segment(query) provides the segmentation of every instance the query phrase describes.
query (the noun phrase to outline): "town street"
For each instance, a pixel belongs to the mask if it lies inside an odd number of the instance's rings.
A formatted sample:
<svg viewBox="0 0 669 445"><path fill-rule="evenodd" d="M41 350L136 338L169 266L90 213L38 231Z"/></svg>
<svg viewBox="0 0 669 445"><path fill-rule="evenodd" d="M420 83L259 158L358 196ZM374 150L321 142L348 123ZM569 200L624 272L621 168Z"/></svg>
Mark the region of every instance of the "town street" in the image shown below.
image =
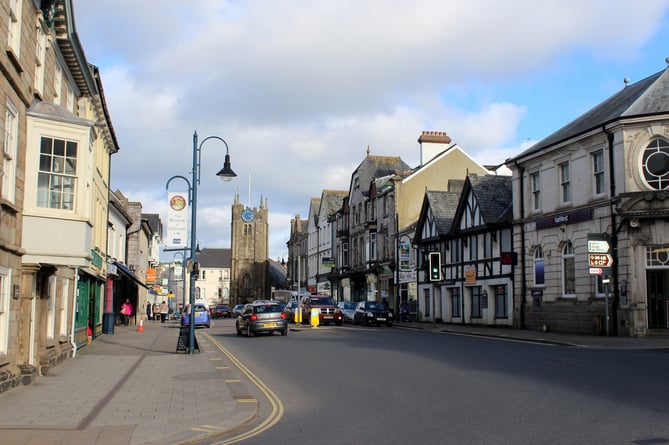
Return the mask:
<svg viewBox="0 0 669 445"><path fill-rule="evenodd" d="M206 332L249 368L279 398L283 411L281 419L269 429L243 442L251 444L342 444L363 443L367 445L392 443L455 444L616 444L669 443L669 378L669 353L665 351L578 348L384 327L329 326L290 332L288 336L237 337L233 320L217 320L216 325ZM262 415L268 415L267 406L260 397Z"/></svg>

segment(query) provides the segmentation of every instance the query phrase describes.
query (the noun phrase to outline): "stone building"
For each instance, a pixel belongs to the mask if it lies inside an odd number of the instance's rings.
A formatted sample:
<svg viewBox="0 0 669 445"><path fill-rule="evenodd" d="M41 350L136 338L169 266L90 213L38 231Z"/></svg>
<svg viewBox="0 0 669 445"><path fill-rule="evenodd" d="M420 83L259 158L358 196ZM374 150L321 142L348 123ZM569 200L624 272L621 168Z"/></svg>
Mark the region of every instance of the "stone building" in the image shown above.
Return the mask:
<svg viewBox="0 0 669 445"><path fill-rule="evenodd" d="M635 83L629 84L595 107L506 163L513 173L514 213L514 246L519 258L519 269L515 274L516 301L514 306L519 327L570 332L618 334L624 336L644 336L656 333L667 333L669 328L669 151L669 69L665 69Z"/></svg>
<svg viewBox="0 0 669 445"><path fill-rule="evenodd" d="M271 285L268 274L269 244L268 202L261 197L259 206L252 208L242 204L237 193L232 206L231 235L231 268L230 305L242 304L257 299L269 299L271 295Z"/></svg>
<svg viewBox="0 0 669 445"><path fill-rule="evenodd" d="M73 8L71 0L33 1L0 1L0 16L5 17L0 32L4 50L0 55L0 126L4 134L0 196L0 371L3 391L20 380L28 384L36 374L46 374L50 368L87 344L89 327L95 334L101 332L107 265L106 261L109 170L112 155L119 149L106 103L99 70L88 63L75 29Z"/></svg>

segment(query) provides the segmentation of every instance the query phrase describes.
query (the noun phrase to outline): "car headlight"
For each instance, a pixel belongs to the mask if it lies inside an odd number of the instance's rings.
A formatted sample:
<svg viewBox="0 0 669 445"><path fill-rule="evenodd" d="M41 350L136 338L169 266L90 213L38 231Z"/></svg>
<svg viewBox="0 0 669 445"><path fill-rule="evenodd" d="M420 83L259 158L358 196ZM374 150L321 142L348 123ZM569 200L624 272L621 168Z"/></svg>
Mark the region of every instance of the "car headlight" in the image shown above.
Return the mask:
<svg viewBox="0 0 669 445"><path fill-rule="evenodd" d="M390 311L388 314L388 318L393 318L393 315Z"/></svg>
<svg viewBox="0 0 669 445"><path fill-rule="evenodd" d="M374 317L374 314L371 312L366 312L366 316L370 317Z"/></svg>

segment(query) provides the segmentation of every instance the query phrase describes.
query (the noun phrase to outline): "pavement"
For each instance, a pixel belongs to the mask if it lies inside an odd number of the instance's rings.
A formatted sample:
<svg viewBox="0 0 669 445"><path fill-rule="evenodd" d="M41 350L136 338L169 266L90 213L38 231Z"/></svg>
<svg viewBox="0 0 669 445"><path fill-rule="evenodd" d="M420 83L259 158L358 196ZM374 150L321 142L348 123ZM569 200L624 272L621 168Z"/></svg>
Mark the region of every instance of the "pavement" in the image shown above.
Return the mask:
<svg viewBox="0 0 669 445"><path fill-rule="evenodd" d="M232 378L237 366L198 329L196 336L200 352L191 355L176 351L179 329L177 322L144 324L143 333L135 327L115 327L114 335L102 335L77 352L76 356L51 369L48 375L38 377L32 385L18 387L0 395L0 440L3 444L24 445L86 445L193 444L203 440L220 438L249 423L258 416L258 402L239 379ZM639 349L669 351L669 335L660 337L636 338L578 335L489 327L443 324L442 323L396 323L395 328L423 330L438 333L479 336L584 348ZM291 330L296 331L314 328L291 325Z"/></svg>

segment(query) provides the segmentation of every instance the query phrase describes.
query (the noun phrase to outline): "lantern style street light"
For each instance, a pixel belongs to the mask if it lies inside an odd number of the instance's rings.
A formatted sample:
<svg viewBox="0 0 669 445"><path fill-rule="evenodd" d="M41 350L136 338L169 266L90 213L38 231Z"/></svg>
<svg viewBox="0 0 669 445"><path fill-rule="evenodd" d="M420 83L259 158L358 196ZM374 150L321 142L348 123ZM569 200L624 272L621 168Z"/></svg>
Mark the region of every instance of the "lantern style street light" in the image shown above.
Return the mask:
<svg viewBox="0 0 669 445"><path fill-rule="evenodd" d="M167 189L171 180L177 178L183 179L189 185L189 203L191 206L191 217L190 256L192 264L192 268L190 273L189 290L189 302L190 306L189 319L189 331L188 354L194 353L194 329L195 317L194 313L195 293L195 282L198 272L196 265L197 243L197 194L200 181L201 157L201 150L204 143L211 139L217 139L225 144L226 152L223 168L217 174L225 183L237 176L231 168L229 148L225 140L217 136L211 136L204 138L198 145L198 136L196 130L193 135L193 159L191 175L191 181L182 176L174 176L168 180L166 187Z"/></svg>

